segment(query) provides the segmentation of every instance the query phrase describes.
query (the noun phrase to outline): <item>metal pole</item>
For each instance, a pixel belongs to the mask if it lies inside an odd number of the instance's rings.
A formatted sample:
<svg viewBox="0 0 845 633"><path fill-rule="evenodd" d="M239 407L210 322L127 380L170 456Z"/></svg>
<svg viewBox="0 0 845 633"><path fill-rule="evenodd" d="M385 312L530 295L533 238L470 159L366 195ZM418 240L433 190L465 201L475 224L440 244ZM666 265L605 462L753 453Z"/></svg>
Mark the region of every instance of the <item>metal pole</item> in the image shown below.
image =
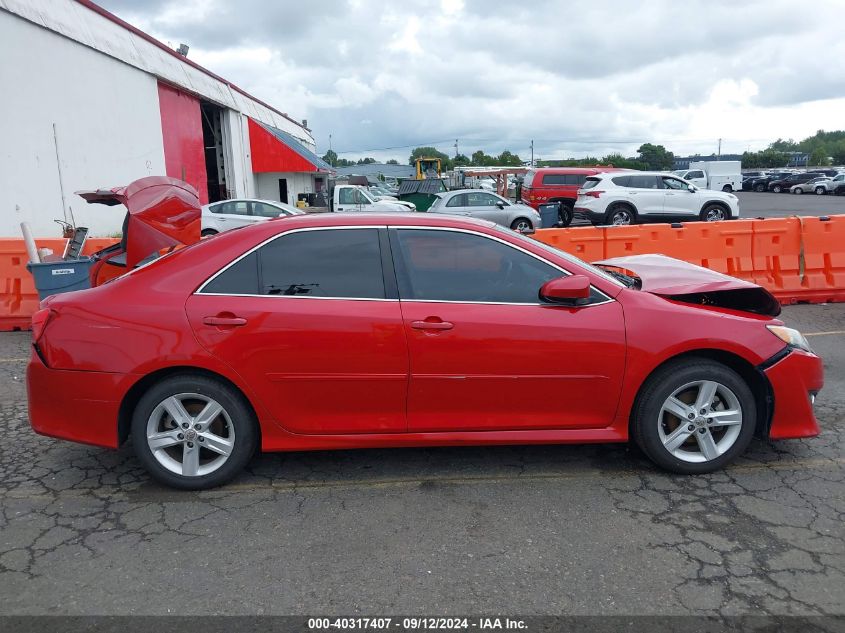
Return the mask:
<svg viewBox="0 0 845 633"><path fill-rule="evenodd" d="M64 221L68 223L68 219L66 207L66 202L64 190L62 172L60 160L60 156L57 137L57 127L55 121L52 125L53 129L55 153L56 153L57 167L61 198Z"/></svg>
<svg viewBox="0 0 845 633"><path fill-rule="evenodd" d="M534 142L532 138L530 145L531 149L531 161L530 166L534 168Z"/></svg>
<svg viewBox="0 0 845 633"><path fill-rule="evenodd" d="M721 152L721 148L722 140L720 137L718 140L718 151L717 160L720 160Z"/></svg>

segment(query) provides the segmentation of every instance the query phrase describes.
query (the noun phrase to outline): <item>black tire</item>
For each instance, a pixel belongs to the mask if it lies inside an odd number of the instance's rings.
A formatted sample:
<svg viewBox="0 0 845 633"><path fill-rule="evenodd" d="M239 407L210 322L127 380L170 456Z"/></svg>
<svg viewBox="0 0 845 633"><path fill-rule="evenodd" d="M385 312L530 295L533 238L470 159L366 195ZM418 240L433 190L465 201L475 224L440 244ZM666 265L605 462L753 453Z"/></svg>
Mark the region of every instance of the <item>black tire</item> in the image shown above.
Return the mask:
<svg viewBox="0 0 845 633"><path fill-rule="evenodd" d="M746 450L754 435L757 414L755 398L750 388L740 375L730 368L718 362L703 358L692 357L666 364L649 377L641 389L632 416L632 437L644 453L656 464L662 468L678 474L703 474L721 469ZM660 439L658 428L662 406L669 396L682 386L698 380L712 380L725 386L737 396L741 407L743 420L739 434L734 443L723 453L716 458L705 462L693 463L678 458L667 450Z"/></svg>
<svg viewBox="0 0 845 633"><path fill-rule="evenodd" d="M729 193L733 192L733 187L729 184L725 185L724 185L722 189L723 192Z"/></svg>
<svg viewBox="0 0 845 633"><path fill-rule="evenodd" d="M211 236L218 234L218 231L217 231L213 229L205 229L201 231L201 235L202 237Z"/></svg>
<svg viewBox="0 0 845 633"><path fill-rule="evenodd" d="M793 191L793 193L797 195L801 195L804 193L802 188L800 187L796 187Z"/></svg>
<svg viewBox="0 0 845 633"><path fill-rule="evenodd" d="M759 184L755 185L754 190L757 192L765 192L767 187L763 184Z"/></svg>
<svg viewBox="0 0 845 633"><path fill-rule="evenodd" d="M200 374L183 374L168 377L153 385L140 399L133 413L131 427L134 448L139 460L154 479L170 487L186 490L201 490L219 486L229 481L241 472L256 451L258 438L257 425L254 415L241 393L225 382ZM148 421L158 406L171 396L186 393L210 397L219 403L228 417L234 430L234 443L228 456L222 465L214 471L204 475L189 476L174 473L159 462L147 441L147 429Z"/></svg>
<svg viewBox="0 0 845 633"><path fill-rule="evenodd" d="M633 225L637 223L637 215L635 210L629 205L622 203L617 203L611 205L608 209L605 216L605 225Z"/></svg>
<svg viewBox="0 0 845 633"><path fill-rule="evenodd" d="M564 203L561 203L559 214L559 220L558 224L562 227L566 227L570 226L574 218L574 214L573 207Z"/></svg>
<svg viewBox="0 0 845 633"><path fill-rule="evenodd" d="M815 188L814 192L818 195L823 195L826 193L826 189L824 187L820 186Z"/></svg>
<svg viewBox="0 0 845 633"><path fill-rule="evenodd" d="M780 193L782 192L782 188L781 185L774 185L776 186L772 187L772 191L775 193Z"/></svg>
<svg viewBox="0 0 845 633"><path fill-rule="evenodd" d="M727 220L730 219L730 211L723 205L715 203L705 205L700 214L700 220L707 222ZM722 217L712 217L720 213Z"/></svg>
<svg viewBox="0 0 845 633"><path fill-rule="evenodd" d="M511 224L511 229L518 232L524 233L533 228L533 225L529 219L524 217L517 217Z"/></svg>

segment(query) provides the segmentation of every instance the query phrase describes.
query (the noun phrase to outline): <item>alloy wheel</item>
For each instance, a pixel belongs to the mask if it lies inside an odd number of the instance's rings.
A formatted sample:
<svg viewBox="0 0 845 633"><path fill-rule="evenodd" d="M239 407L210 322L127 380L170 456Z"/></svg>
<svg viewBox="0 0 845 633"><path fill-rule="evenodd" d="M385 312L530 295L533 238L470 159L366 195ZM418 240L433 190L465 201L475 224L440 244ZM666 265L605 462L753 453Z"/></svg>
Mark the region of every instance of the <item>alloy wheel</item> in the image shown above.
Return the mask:
<svg viewBox="0 0 845 633"><path fill-rule="evenodd" d="M705 217L705 221L709 222L720 221L725 219L725 215L724 210L718 207L714 207L707 210Z"/></svg>
<svg viewBox="0 0 845 633"><path fill-rule="evenodd" d="M632 224L632 217L630 212L623 209L621 209L616 211L611 214L610 224L615 226L628 225Z"/></svg>
<svg viewBox="0 0 845 633"><path fill-rule="evenodd" d="M659 438L666 450L674 457L687 463L704 463L716 459L730 449L737 441L743 425L743 412L737 395L725 385L711 380L702 380L685 384L674 391L663 403L657 421Z"/></svg>
<svg viewBox="0 0 845 633"><path fill-rule="evenodd" d="M525 233L531 230L531 224L526 220L516 220L512 225L512 229L520 233Z"/></svg>
<svg viewBox="0 0 845 633"><path fill-rule="evenodd" d="M164 468L178 475L193 477L207 475L219 469L228 459L235 445L235 433L231 418L222 405L209 396L193 393L180 393L168 397L156 406L149 417L146 427L146 441L153 456Z"/></svg>

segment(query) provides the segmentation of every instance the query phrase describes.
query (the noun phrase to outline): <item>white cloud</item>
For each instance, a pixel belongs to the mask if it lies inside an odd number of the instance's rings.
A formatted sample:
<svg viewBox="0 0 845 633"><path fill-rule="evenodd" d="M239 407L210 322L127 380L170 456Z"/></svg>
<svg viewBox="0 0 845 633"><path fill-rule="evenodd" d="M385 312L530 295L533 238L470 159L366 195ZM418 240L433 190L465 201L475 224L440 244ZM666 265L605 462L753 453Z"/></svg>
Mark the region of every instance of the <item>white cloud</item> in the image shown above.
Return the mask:
<svg viewBox="0 0 845 633"><path fill-rule="evenodd" d="M296 118L307 118L322 146L332 133L335 149L355 151L442 141L440 149L450 152L457 137L462 151L510 149L526 156L532 138L538 155L549 157L600 155L613 151L633 153L641 141L661 142L677 153L714 151L720 137L725 153L761 147L778 137L802 138L818 130L843 128L845 77L839 62L845 53L839 20L818 18L842 13L836 0L817 0L812 11L797 11L793 0L753 0L740 6L731 0L645 0L634 8L628 1L536 0L530 3L500 5L482 0L443 0L436 4L362 0L302 6L297 0L216 0L209 2L174 0L104 0L106 7L166 41L189 43L192 58ZM370 156L406 158L411 148L370 152Z"/></svg>

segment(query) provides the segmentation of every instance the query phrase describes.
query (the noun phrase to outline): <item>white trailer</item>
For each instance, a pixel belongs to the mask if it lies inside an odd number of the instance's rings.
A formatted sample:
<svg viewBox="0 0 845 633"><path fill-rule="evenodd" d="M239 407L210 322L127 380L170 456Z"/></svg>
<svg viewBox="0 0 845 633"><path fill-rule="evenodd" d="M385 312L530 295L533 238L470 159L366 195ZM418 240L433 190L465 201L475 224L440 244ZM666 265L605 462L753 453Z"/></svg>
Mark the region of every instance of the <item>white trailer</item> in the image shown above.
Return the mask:
<svg viewBox="0 0 845 633"><path fill-rule="evenodd" d="M682 178L703 189L718 190L729 192L742 190L741 161L690 161L689 169L675 172Z"/></svg>

